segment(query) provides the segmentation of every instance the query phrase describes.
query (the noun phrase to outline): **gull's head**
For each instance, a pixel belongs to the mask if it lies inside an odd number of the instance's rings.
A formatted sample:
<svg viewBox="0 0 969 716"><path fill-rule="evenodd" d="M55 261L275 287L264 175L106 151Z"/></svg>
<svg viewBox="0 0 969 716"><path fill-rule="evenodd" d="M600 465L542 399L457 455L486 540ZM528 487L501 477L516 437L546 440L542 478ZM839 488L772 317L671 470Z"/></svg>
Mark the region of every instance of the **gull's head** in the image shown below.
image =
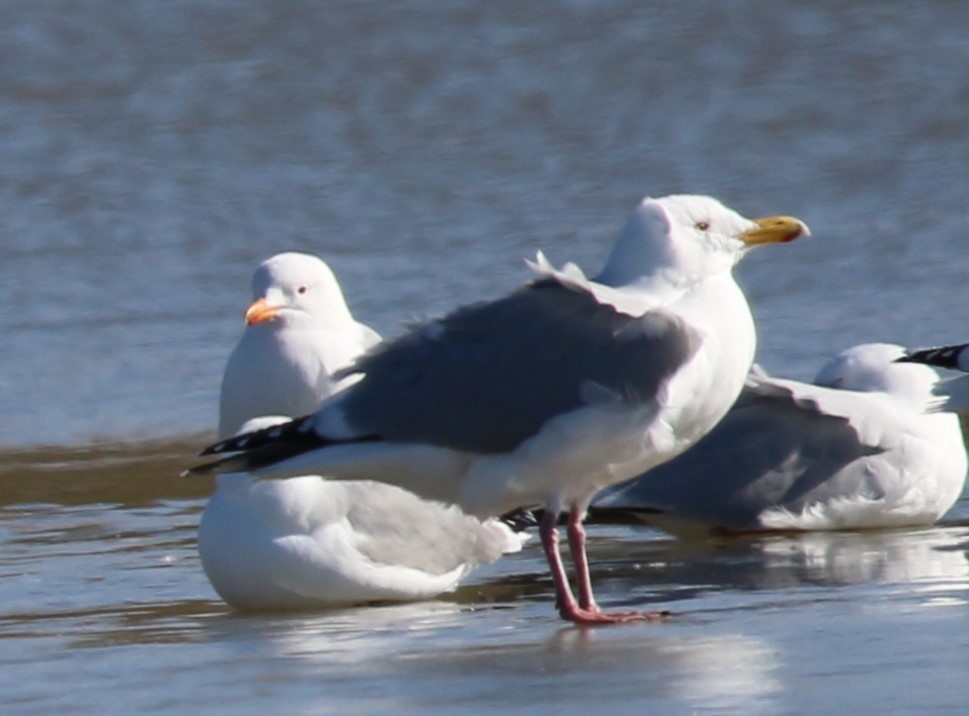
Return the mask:
<svg viewBox="0 0 969 716"><path fill-rule="evenodd" d="M882 392L922 407L939 379L938 373L929 366L911 363L896 363L897 359L905 355L905 350L901 345L882 343L868 343L852 347L834 356L824 365L815 378L814 383L820 386L860 392Z"/></svg>
<svg viewBox="0 0 969 716"><path fill-rule="evenodd" d="M748 219L711 197L698 195L672 195L663 198L645 198L627 221L598 280L611 285L624 285L661 271L673 280L695 281L710 275L728 272L750 248L771 243L785 243L810 234L806 224L792 217L782 216Z"/></svg>
<svg viewBox="0 0 969 716"><path fill-rule="evenodd" d="M341 289L332 271L324 261L312 255L295 252L287 252L272 256L261 264L254 273L252 281L253 301L246 310L244 317L247 326L267 325L275 327L303 325L308 326L318 326L349 319L349 312Z"/></svg>

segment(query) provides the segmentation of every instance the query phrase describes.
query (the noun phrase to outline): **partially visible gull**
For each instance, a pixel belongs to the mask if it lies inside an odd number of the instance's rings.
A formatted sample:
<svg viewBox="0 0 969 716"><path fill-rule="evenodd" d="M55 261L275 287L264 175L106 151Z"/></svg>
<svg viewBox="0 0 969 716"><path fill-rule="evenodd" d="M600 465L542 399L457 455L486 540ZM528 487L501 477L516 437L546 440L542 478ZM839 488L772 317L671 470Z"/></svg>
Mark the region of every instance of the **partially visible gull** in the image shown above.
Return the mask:
<svg viewBox="0 0 969 716"><path fill-rule="evenodd" d="M950 369L969 373L969 342L911 351L898 361L905 362L920 363L940 368ZM934 399L932 405L933 410L947 410L964 414L969 413L969 375L950 378L939 382L933 390Z"/></svg>
<svg viewBox="0 0 969 716"><path fill-rule="evenodd" d="M254 481L247 473L218 474L216 489L205 509L199 526L198 547L203 567L214 588L227 603L238 609L278 609L329 606L376 601L426 599L454 589L473 568L496 561L503 553L520 551L524 537L497 519L482 521L462 513L457 507L426 501L398 487L370 481L335 482L310 474L284 481ZM225 368L220 405L220 437L240 431L248 432L287 422L289 418L256 417L273 411L306 412L355 378L335 379L332 374L379 340L375 331L353 320L333 273L322 260L306 254L288 253L272 256L257 269L253 281L255 300L246 312L246 327Z"/></svg>
<svg viewBox="0 0 969 716"><path fill-rule="evenodd" d="M200 557L208 579L225 602L239 610L272 610L329 607L374 602L428 599L453 590L472 570L522 548L523 536L496 519L480 520L462 513L457 507L424 500L397 486L371 481L332 481L310 474L283 481L256 481L243 472L217 475L217 489L206 506L199 528L198 541ZM268 416L244 422L242 430L253 431L284 422L290 418Z"/></svg>
<svg viewBox="0 0 969 716"><path fill-rule="evenodd" d="M332 375L381 340L378 333L353 318L340 286L328 265L319 257L297 252L286 252L272 256L257 267L252 279L253 301L244 313L246 328L226 364L220 393L219 438L224 439L235 435L247 419L263 415L303 415L316 409L322 400L336 392L349 379L337 380Z"/></svg>
<svg viewBox="0 0 969 716"><path fill-rule="evenodd" d="M370 477L407 487L424 497L453 503L480 517L500 515L522 506L543 505L545 509L540 531L562 618L582 624L612 623L650 618L649 613L606 613L594 602L582 523L587 506L597 491L640 473L682 452L718 422L738 396L755 353L756 335L747 300L732 276L732 268L751 247L793 240L808 233L803 222L787 217L748 220L710 197L680 195L642 201L619 234L603 270L591 280L573 263L556 270L540 255L532 267L538 278L502 299L467 306L385 344L358 360L345 374L362 376L359 381L323 403L319 410L292 423L217 443L202 454L238 454L195 468L192 472L250 470L262 478L282 478L311 471L351 480ZM557 516L568 510L567 532L576 572L577 598L569 584L558 548Z"/></svg>
<svg viewBox="0 0 969 716"><path fill-rule="evenodd" d="M683 536L742 531L858 529L932 524L955 503L962 491L967 471L967 456L957 415L925 412L939 375L926 366L894 362L905 353L899 345L865 344L844 351L827 362L812 384L770 377L754 370L737 404L715 428L683 455L629 482L607 490L593 502L590 520L638 519Z"/></svg>

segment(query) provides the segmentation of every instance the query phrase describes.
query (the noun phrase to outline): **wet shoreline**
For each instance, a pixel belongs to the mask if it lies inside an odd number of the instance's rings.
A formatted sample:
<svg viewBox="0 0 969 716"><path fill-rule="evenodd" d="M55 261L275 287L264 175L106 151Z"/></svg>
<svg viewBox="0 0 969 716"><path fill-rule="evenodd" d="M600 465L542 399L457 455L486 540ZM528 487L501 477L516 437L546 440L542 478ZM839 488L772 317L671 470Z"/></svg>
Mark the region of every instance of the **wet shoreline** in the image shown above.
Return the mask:
<svg viewBox="0 0 969 716"><path fill-rule="evenodd" d="M13 449L0 449L0 506L37 503L72 505L99 502L125 504L148 504L159 499L199 499L212 493L212 478L184 478L179 474L197 461L197 453L215 434L206 432L163 440L102 442L84 445L29 447Z"/></svg>

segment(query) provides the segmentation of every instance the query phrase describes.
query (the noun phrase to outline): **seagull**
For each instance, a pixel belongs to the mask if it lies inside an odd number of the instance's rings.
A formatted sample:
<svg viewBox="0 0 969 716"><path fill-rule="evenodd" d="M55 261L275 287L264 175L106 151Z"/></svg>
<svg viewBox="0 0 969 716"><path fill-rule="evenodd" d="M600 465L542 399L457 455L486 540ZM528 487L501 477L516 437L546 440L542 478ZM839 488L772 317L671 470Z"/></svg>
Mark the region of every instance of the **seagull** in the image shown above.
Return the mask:
<svg viewBox="0 0 969 716"><path fill-rule="evenodd" d="M894 362L905 353L900 345L878 343L859 345L837 354L824 365L812 384L770 377L755 368L735 406L718 425L686 453L629 482L609 488L592 503L590 521L638 519L683 537L767 530L812 530L857 529L930 525L940 518L960 497L966 478L967 458L959 421L954 414L925 412L940 376L927 366Z"/></svg>
<svg viewBox="0 0 969 716"><path fill-rule="evenodd" d="M335 379L334 374L381 340L375 330L353 318L340 286L330 267L319 257L297 252L275 254L260 264L252 278L253 300L244 313L246 328L226 364L220 390L219 437L224 439L235 435L246 420L263 415L304 415L316 409L322 400L338 391L349 379Z"/></svg>
<svg viewBox="0 0 969 716"><path fill-rule="evenodd" d="M479 520L462 513L457 507L423 500L399 487L371 481L336 482L309 474L282 481L260 481L243 472L217 475L216 489L204 509L199 528L198 547L204 571L218 594L235 609L255 610L327 607L368 602L428 599L453 590L476 567L496 561L502 554L520 551L527 536L497 519ZM378 333L353 319L336 279L326 263L313 255L292 252L275 255L260 265L253 277L254 300L245 313L246 328L225 366L220 399L220 437L267 428L290 419L270 414L275 409L289 416L315 409L320 401L353 381L334 377L336 371L379 341Z"/></svg>
<svg viewBox="0 0 969 716"><path fill-rule="evenodd" d="M752 246L792 241L809 233L804 223L788 216L749 220L709 196L675 195L641 202L621 230L601 272L590 280L574 263L556 270L540 252L531 267L538 277L505 297L469 305L417 327L367 353L339 375L357 377L359 381L327 400L313 413L285 424L217 443L202 452L223 457L188 472L251 470L260 478L283 478L311 471L344 479L373 478L405 487L426 498L452 503L479 517L500 515L519 507L543 505L540 533L562 618L578 624L607 624L656 618L654 613L604 611L594 600L582 522L591 499L603 488L628 479L683 452L721 419L738 396L753 360L757 335L746 298L732 276L733 267ZM557 519L564 511L577 591L572 590L559 552Z"/></svg>
<svg viewBox="0 0 969 716"><path fill-rule="evenodd" d="M969 343L961 343L912 351L897 360L900 362L912 362L969 373ZM959 376L940 381L933 390L934 399L931 406L933 410L954 411L962 414L969 413L969 376Z"/></svg>
<svg viewBox="0 0 969 716"><path fill-rule="evenodd" d="M399 487L374 481L333 481L311 474L280 481L253 480L247 473L217 474L217 489L205 507L199 528L198 548L205 573L222 600L239 611L283 610L346 606L355 604L430 599L454 590L474 568L497 561L502 555L521 551L526 534L514 531L499 519L477 520L455 507L424 500ZM288 421L286 416L264 416L244 422L242 430L250 432Z"/></svg>

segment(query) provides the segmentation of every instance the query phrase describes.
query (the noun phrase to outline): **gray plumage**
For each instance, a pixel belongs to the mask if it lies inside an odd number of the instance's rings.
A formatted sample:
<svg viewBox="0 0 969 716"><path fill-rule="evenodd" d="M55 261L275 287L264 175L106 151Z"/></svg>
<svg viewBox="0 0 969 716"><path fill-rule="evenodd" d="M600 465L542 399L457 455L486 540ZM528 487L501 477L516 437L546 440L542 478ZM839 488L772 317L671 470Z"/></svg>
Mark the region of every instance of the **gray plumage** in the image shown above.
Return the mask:
<svg viewBox="0 0 969 716"><path fill-rule="evenodd" d="M940 379L927 366L897 363L902 347L889 344L864 344L845 351L828 361L813 385L752 373L738 401L722 421L686 453L626 483L608 489L594 500L591 520L621 521L623 515L641 519L678 534L767 529L849 529L932 524L957 500L965 480L967 460L958 421L954 416L928 412Z"/></svg>
<svg viewBox="0 0 969 716"><path fill-rule="evenodd" d="M685 454L650 471L647 475L608 489L593 502L591 522L598 510L663 513L668 512L679 518L739 529L754 526L765 505L782 505L794 512L804 509L809 501L824 500L835 494L861 489L864 475L856 472L835 483L828 478L857 459L883 452L883 448L863 443L847 417L825 414L813 400L802 399L787 387L762 379L749 380L731 413ZM855 484L845 485L847 479Z"/></svg>
<svg viewBox="0 0 969 716"><path fill-rule="evenodd" d="M394 442L422 442L479 453L507 452L534 435L551 418L595 401L612 399L634 405L654 398L662 383L693 355L700 340L677 316L658 310L633 318L597 301L590 293L548 279L531 284L498 301L467 306L383 346L359 360L349 372L366 373L366 379L345 394L340 403L347 423L362 434Z"/></svg>

